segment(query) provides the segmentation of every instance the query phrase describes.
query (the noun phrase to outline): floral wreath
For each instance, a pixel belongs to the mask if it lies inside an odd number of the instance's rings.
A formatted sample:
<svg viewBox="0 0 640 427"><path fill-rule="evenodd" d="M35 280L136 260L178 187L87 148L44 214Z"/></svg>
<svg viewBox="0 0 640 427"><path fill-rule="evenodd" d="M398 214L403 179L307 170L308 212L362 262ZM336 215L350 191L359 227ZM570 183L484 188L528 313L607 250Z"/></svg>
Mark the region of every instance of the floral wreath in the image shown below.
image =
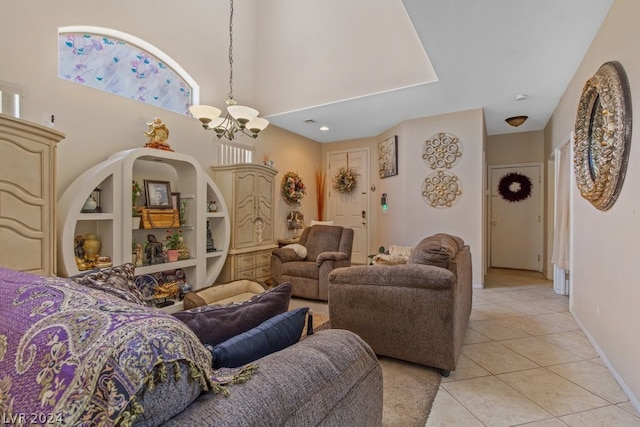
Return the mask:
<svg viewBox="0 0 640 427"><path fill-rule="evenodd" d="M343 193L350 193L354 188L356 184L356 176L350 168L343 167L339 169L333 179L334 187L338 192Z"/></svg>
<svg viewBox="0 0 640 427"><path fill-rule="evenodd" d="M288 205L294 206L298 205L306 193L306 188L302 180L297 173L291 171L284 174L281 184L281 193L283 198Z"/></svg>
<svg viewBox="0 0 640 427"><path fill-rule="evenodd" d="M514 172L507 174L500 179L498 186L498 192L502 198L509 202L519 202L531 197L532 183L528 177L519 173ZM511 190L513 185L517 190Z"/></svg>

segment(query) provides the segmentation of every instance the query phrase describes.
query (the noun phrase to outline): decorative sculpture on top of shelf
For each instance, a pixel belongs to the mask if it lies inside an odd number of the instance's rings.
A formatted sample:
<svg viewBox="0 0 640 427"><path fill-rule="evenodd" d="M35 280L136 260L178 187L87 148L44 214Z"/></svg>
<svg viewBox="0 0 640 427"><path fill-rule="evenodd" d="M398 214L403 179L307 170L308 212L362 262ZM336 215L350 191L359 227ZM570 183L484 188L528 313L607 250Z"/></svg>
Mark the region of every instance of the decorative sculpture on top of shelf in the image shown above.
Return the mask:
<svg viewBox="0 0 640 427"><path fill-rule="evenodd" d="M159 117L157 117L152 120L146 123L149 127L148 131L144 132L145 136L149 137L149 141L145 145L145 147L159 149L167 151L173 151L170 146L167 142L169 135L169 130Z"/></svg>

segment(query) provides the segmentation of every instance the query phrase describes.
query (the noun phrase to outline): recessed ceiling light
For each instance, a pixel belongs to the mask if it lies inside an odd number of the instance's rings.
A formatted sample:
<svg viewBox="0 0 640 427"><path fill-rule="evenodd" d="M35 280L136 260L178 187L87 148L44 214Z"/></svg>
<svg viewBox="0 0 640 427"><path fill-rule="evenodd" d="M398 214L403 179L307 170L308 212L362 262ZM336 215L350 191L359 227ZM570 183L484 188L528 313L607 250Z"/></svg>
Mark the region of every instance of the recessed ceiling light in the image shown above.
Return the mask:
<svg viewBox="0 0 640 427"><path fill-rule="evenodd" d="M519 94L514 97L515 100L519 101L527 99L528 96L525 94Z"/></svg>
<svg viewBox="0 0 640 427"><path fill-rule="evenodd" d="M307 119L303 121L303 122L307 124L311 124L316 123L316 120L312 119Z"/></svg>
<svg viewBox="0 0 640 427"><path fill-rule="evenodd" d="M329 129L329 127L325 126L320 127L320 130L323 131L328 131Z"/></svg>

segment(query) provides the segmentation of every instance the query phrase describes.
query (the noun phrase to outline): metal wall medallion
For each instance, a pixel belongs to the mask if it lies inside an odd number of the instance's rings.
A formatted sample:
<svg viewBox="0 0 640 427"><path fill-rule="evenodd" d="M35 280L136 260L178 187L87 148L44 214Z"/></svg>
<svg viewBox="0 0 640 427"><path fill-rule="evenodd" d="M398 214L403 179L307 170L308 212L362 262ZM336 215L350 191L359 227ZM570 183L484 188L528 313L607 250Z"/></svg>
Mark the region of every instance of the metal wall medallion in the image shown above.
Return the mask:
<svg viewBox="0 0 640 427"><path fill-rule="evenodd" d="M578 187L582 196L598 209L607 210L614 204L620 192L626 172L631 139L632 116L630 90L626 74L621 64L615 60L602 65L593 77L586 81L578 107L575 125L574 168Z"/></svg>
<svg viewBox="0 0 640 427"><path fill-rule="evenodd" d="M450 207L456 203L462 194L462 186L458 178L455 174L445 171L437 171L428 176L425 180L422 187L422 195L425 201L433 207L440 208Z"/></svg>
<svg viewBox="0 0 640 427"><path fill-rule="evenodd" d="M433 169L449 169L456 165L462 155L462 147L458 138L454 135L444 132L440 132L426 140L423 153L423 158L426 164Z"/></svg>

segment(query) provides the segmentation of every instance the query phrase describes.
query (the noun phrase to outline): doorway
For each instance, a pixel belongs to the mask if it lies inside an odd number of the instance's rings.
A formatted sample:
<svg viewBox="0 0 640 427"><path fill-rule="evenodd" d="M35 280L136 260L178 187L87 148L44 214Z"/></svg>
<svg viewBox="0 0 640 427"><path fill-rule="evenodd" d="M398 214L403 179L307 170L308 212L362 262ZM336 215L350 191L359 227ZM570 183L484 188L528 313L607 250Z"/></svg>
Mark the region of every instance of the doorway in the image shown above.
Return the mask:
<svg viewBox="0 0 640 427"><path fill-rule="evenodd" d="M542 211L543 202L542 179L542 163L528 163L524 164L489 166L489 180L491 184L489 222L490 238L489 267L538 271L542 271L542 250L543 234Z"/></svg>
<svg viewBox="0 0 640 427"><path fill-rule="evenodd" d="M355 150L341 151L328 153L326 170L328 183L327 219L332 220L334 224L354 229L354 238L351 262L355 264L366 264L370 237L369 222L369 206L370 200L369 189L369 149L357 149ZM351 169L356 176L356 184L350 193L340 193L333 188L332 178L342 167Z"/></svg>

